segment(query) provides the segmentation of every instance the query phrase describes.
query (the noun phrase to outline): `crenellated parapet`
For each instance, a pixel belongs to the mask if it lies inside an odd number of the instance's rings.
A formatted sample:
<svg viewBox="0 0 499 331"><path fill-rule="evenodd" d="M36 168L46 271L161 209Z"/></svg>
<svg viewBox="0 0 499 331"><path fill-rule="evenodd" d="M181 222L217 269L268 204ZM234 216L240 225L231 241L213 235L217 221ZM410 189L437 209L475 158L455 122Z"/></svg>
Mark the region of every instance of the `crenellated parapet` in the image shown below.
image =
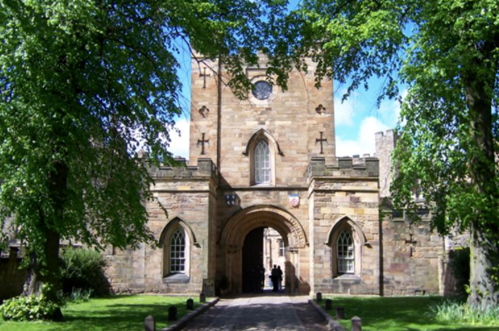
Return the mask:
<svg viewBox="0 0 499 331"><path fill-rule="evenodd" d="M380 185L380 197L384 198L391 197L390 190L392 175L391 166L392 168L392 153L395 148L398 137L394 130L388 130L385 132L377 132L375 136L376 155L379 159L380 169L379 181Z"/></svg>
<svg viewBox="0 0 499 331"><path fill-rule="evenodd" d="M313 245L313 286L315 290L324 293L358 293L375 294L379 293L378 285L378 279L371 276L378 272L379 258L379 193L378 179L379 169L378 158L366 156L364 158L338 157L329 165L326 157L317 157L310 160L308 170L308 189L311 241ZM346 231L353 234L355 243L355 264L350 271L351 275L347 278L340 274L337 253L337 246L340 241L340 235Z"/></svg>
<svg viewBox="0 0 499 331"><path fill-rule="evenodd" d="M307 173L307 178L309 182L314 177L329 177L338 178L359 177L357 178L368 177L375 178L379 177L379 160L375 157L369 157L368 155L363 158L341 157L336 158L337 163L332 165L325 165L325 157L314 157L310 160Z"/></svg>
<svg viewBox="0 0 499 331"><path fill-rule="evenodd" d="M204 179L216 182L218 177L218 172L215 163L211 159L205 158L199 158L197 166L188 166L185 159L175 159L178 166L162 167L164 166L157 167L153 166L149 168L149 172L152 178L156 180L170 180L174 179L177 180Z"/></svg>

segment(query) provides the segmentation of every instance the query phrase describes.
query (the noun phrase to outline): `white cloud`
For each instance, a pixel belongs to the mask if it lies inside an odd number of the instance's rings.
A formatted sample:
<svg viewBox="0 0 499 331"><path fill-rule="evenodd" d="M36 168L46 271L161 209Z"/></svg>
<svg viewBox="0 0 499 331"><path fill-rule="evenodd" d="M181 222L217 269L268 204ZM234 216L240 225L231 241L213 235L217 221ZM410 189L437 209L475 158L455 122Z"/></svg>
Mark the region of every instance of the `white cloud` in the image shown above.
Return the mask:
<svg viewBox="0 0 499 331"><path fill-rule="evenodd" d="M180 135L176 132L172 130L170 133L170 137L171 139L169 151L175 156L179 156L183 157L187 159L189 158L189 141L190 123L189 119L180 118L176 122L175 127L180 130Z"/></svg>
<svg viewBox="0 0 499 331"><path fill-rule="evenodd" d="M352 126L354 124L353 120L355 113L356 96L354 92L347 100L342 103L342 97L346 92L346 88L334 94L335 95L335 110L334 108L335 116L335 124L338 125Z"/></svg>
<svg viewBox="0 0 499 331"><path fill-rule="evenodd" d="M381 104L378 113L382 121L391 127L395 127L400 119L401 105L398 100L384 100ZM407 96L408 90L404 89L401 94L402 100Z"/></svg>
<svg viewBox="0 0 499 331"><path fill-rule="evenodd" d="M394 129L400 119L400 113L401 109L399 100L386 100L381 103L380 108L376 110L376 114L373 116L368 116L363 119L360 124L359 130L355 139L345 139L338 135L336 138L336 152L337 156L351 156L357 154L361 156L368 153L372 156L375 152L375 132L385 131L389 129ZM407 90L403 90L401 94L403 100L407 95Z"/></svg>
<svg viewBox="0 0 499 331"><path fill-rule="evenodd" d="M383 123L377 118L371 116L363 119L360 126L358 135L356 140L351 140L343 139L339 136L336 137L336 155L340 157L343 156L351 156L357 154L362 155L368 153L372 155L375 153L375 132L385 131L392 128L391 127Z"/></svg>

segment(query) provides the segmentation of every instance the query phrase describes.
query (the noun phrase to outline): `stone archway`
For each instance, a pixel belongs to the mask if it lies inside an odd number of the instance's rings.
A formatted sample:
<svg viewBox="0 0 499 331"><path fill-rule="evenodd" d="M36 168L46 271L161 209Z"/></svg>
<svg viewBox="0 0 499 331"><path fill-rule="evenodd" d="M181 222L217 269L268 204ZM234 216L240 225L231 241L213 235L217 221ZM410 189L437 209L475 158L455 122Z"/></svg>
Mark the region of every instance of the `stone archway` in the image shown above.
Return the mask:
<svg viewBox="0 0 499 331"><path fill-rule="evenodd" d="M292 293L305 292L304 287L300 285L300 251L308 248L308 241L303 227L296 217L281 207L270 205L256 205L243 209L229 219L222 230L218 243L225 261L225 268L224 273L229 283L229 292L233 294L238 294L242 292L242 250L244 241L249 232L257 228L266 227L270 227L277 231L281 236L286 248L285 278L285 284L286 292Z"/></svg>

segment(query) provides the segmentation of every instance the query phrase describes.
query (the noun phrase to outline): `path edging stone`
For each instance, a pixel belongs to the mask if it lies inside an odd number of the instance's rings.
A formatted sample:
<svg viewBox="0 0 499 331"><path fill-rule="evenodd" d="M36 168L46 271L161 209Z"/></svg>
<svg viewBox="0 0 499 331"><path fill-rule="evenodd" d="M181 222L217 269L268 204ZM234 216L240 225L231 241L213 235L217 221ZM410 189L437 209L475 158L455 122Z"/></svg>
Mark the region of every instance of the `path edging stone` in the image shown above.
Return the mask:
<svg viewBox="0 0 499 331"><path fill-rule="evenodd" d="M344 328L335 320L320 306L313 300L308 300L308 303L314 307L317 311L324 319L326 322L327 320L327 326L328 330L333 331L346 331L346 329Z"/></svg>
<svg viewBox="0 0 499 331"><path fill-rule="evenodd" d="M199 307L195 310L189 313L174 323L169 326L169 327L161 329L160 331L178 331L182 329L187 323L189 321L197 316L201 314L213 306L219 301L219 297L217 297L212 299L207 303L206 303Z"/></svg>

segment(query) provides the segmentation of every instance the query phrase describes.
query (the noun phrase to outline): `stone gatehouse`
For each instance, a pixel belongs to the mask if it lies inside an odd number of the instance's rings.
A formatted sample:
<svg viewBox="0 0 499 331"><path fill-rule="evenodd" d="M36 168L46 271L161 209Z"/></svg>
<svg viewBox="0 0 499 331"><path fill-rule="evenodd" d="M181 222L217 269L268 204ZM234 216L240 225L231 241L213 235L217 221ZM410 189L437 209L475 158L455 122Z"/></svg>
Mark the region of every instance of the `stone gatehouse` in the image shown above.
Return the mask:
<svg viewBox="0 0 499 331"><path fill-rule="evenodd" d="M312 294L316 292L351 294L412 295L422 293L444 293L447 284L446 241L430 231L428 212L422 209L423 223L411 226L402 212L390 211L380 220L380 198L389 197L390 160L389 155L395 143L393 131L377 134L377 157L340 157L336 155L332 81L323 81L321 90L314 87L314 63L308 62L308 73L292 72L286 92L267 84L265 59L261 57L260 66L245 69L256 88L245 101L239 100L223 82L226 72L216 72L217 60L198 58L192 60L192 87L189 161L179 160L183 166L173 168L163 167L150 169L156 183L152 189L157 200L147 204L150 219L149 226L161 245L155 249L144 244L137 250L107 252L108 265L107 274L115 292L222 293L238 294L244 291L249 271L261 263L269 272L269 267L263 256L263 230L270 227L280 235L282 259L277 262L283 270L285 291L289 293Z"/></svg>

